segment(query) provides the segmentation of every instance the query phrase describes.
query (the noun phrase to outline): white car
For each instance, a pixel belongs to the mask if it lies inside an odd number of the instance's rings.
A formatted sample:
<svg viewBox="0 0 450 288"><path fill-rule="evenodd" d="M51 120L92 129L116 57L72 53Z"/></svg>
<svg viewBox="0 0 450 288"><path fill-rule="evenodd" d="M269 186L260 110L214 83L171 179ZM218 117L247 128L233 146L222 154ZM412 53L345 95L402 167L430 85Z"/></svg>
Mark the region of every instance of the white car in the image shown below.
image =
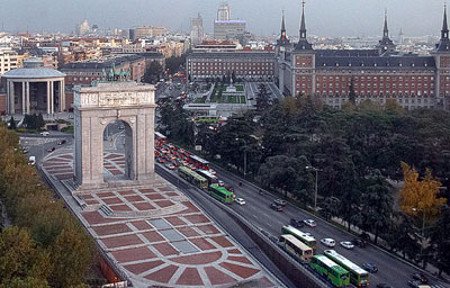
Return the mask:
<svg viewBox="0 0 450 288"><path fill-rule="evenodd" d="M306 219L302 221L306 224L306 225L311 227L315 227L317 226L316 222L312 219Z"/></svg>
<svg viewBox="0 0 450 288"><path fill-rule="evenodd" d="M349 250L354 248L354 244L352 242L348 241L344 241L340 242L340 245L347 249L349 249Z"/></svg>
<svg viewBox="0 0 450 288"><path fill-rule="evenodd" d="M245 205L246 203L244 199L242 198L236 198L235 201L237 203L240 205Z"/></svg>
<svg viewBox="0 0 450 288"><path fill-rule="evenodd" d="M50 133L46 131L42 132L41 131L40 135L45 136L51 135L50 134Z"/></svg>
<svg viewBox="0 0 450 288"><path fill-rule="evenodd" d="M324 245L328 247L333 247L335 246L335 242L334 239L330 238L324 238L319 241Z"/></svg>

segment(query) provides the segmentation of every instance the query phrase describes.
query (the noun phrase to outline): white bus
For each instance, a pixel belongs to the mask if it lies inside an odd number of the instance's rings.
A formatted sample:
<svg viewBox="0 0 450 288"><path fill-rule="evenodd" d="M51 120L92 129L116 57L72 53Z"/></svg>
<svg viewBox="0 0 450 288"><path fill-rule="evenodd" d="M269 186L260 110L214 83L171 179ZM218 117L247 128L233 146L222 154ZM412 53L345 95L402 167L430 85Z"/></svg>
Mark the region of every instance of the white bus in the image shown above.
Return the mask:
<svg viewBox="0 0 450 288"><path fill-rule="evenodd" d="M282 235L281 235L278 241L278 245L282 247L285 251L292 255L295 258L303 262L309 262L310 260L313 256L313 249L308 246L296 238L292 235L288 234L284 234Z"/></svg>

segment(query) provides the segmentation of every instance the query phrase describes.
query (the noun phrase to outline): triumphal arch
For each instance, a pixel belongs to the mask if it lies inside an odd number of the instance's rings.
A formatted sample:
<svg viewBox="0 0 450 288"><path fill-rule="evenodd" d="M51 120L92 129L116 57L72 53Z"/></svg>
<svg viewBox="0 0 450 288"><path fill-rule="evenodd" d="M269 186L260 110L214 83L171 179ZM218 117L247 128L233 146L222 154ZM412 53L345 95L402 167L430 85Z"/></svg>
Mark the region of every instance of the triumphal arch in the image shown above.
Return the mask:
<svg viewBox="0 0 450 288"><path fill-rule="evenodd" d="M89 87L75 87L74 92L74 166L74 181L79 189L93 189L122 186L140 185L152 183L154 179L154 142L155 90L153 86L134 82L98 82ZM113 181L106 180L104 176L104 131L111 122L121 122L121 132L125 142L123 152L124 156L123 167L125 178Z"/></svg>

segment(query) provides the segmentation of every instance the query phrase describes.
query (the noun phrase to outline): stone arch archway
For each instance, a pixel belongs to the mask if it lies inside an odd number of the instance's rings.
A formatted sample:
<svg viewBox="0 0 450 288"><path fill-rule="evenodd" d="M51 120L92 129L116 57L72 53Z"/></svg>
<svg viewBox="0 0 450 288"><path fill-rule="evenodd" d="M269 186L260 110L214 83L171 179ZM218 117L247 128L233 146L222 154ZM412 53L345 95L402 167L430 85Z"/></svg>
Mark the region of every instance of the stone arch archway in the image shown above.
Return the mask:
<svg viewBox="0 0 450 288"><path fill-rule="evenodd" d="M74 119L75 157L74 182L81 189L101 188L111 186L119 186L138 185L153 182L154 178L154 111L156 106L154 99L154 89L152 85L146 85L133 82L108 82L99 83L92 87L75 88L74 107ZM104 155L103 146L104 140L103 133L110 122L120 121L126 124L129 140L127 144L125 165L128 166L126 179L119 181L105 181L103 159Z"/></svg>

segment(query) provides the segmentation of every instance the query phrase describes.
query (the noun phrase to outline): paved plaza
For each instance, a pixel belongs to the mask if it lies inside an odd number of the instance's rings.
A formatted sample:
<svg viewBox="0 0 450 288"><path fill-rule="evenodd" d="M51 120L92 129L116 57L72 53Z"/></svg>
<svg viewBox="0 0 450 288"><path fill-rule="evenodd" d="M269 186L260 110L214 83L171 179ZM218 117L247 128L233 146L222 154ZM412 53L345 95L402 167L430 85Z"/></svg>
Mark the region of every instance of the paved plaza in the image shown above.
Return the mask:
<svg viewBox="0 0 450 288"><path fill-rule="evenodd" d="M70 192L66 191L62 193L73 193L74 199L70 205L77 205L74 210L84 225L117 267L126 274L135 287L230 287L240 285L239 287L278 287L269 275L252 258L193 203L173 186L157 176L154 185L147 187L95 190L97 191ZM73 154L67 150L50 154L44 161L42 169L51 176L50 178L69 187L73 176ZM119 177L124 173L124 155L108 152L104 158L104 176Z"/></svg>

